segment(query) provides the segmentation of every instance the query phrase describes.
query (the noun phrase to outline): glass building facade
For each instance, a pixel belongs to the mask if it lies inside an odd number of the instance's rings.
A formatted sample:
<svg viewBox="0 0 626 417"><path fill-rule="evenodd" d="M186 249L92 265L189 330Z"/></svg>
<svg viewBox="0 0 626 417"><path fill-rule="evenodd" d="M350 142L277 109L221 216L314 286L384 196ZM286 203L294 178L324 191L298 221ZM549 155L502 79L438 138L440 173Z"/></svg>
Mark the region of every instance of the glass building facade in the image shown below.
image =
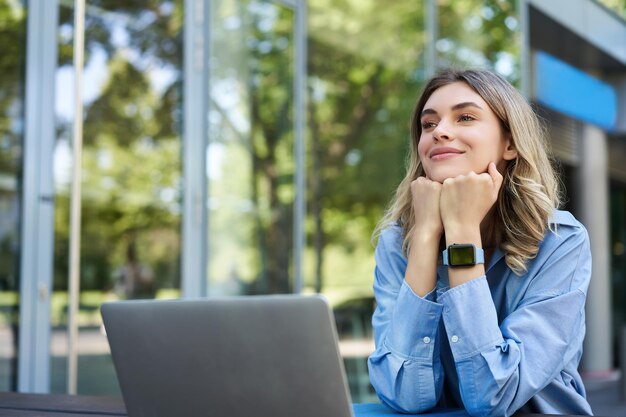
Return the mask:
<svg viewBox="0 0 626 417"><path fill-rule="evenodd" d="M82 210L78 323L78 394L117 395L119 391L98 309L103 302L118 299L198 297L301 292L326 294L333 307L354 402L367 402L375 398L367 377L366 359L373 348L370 320L374 305L371 287L374 263L371 235L403 173L411 109L424 81L439 66L490 67L519 87L522 74L519 4L512 0L441 0L377 2L313 0L137 0L89 0L86 10L83 116ZM67 392L68 288L74 108L74 1L64 0L0 0L0 40L4 53L0 65L0 303L0 390ZM27 48L47 48L55 54L52 84L44 86L53 95L51 143L30 148L51 170L53 193L45 194L23 187L26 167L24 139L27 77L37 77L36 64L27 60ZM615 179L611 202L613 210L614 286L624 296L625 262L624 181ZM36 247L23 241L27 201L53 206L53 219L39 232L50 233L50 242ZM37 19L54 19L54 49L27 30L27 23L48 6L57 12ZM37 276L44 284L32 289L24 284L34 279L20 265L45 261L51 258L50 273ZM31 358L18 353L20 341L46 361L49 369L22 371ZM47 303L37 322L19 323L26 307L43 301ZM624 3L606 5L624 11ZM623 311L613 318L624 323Z"/></svg>
<svg viewBox="0 0 626 417"><path fill-rule="evenodd" d="M19 293L20 273L19 268L21 244L20 234L22 185L21 180L24 129L26 58L26 8L23 2L0 2L0 42L5 52L0 62L1 75L0 80L0 305L0 390L14 390L17 385L17 354L19 307L20 297Z"/></svg>

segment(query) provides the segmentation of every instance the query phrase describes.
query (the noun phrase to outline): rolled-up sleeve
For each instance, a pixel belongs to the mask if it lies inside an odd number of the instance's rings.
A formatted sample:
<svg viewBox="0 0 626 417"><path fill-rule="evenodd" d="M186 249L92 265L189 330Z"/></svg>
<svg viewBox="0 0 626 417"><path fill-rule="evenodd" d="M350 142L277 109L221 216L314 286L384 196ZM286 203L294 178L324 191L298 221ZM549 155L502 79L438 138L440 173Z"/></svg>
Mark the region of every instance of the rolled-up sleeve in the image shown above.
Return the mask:
<svg viewBox="0 0 626 417"><path fill-rule="evenodd" d="M406 260L401 251L401 234L399 228L389 228L381 235L376 251L376 263L374 289L377 306L372 320L375 334L376 349L368 361L370 380L382 402L399 411L415 413L425 412L435 406L441 393L443 382L443 373L439 353L439 327L443 306L435 302L436 292L433 291L422 298L415 294L404 280Z"/></svg>
<svg viewBox="0 0 626 417"><path fill-rule="evenodd" d="M563 238L553 234L535 263L532 273L510 279L529 279L530 283L516 308L499 323L487 281L484 276L446 291L437 301L443 305L443 320L458 375L460 393L467 412L474 416L510 416L553 380L580 351L585 331L584 310L587 289L591 273L591 258L587 232L582 227Z"/></svg>

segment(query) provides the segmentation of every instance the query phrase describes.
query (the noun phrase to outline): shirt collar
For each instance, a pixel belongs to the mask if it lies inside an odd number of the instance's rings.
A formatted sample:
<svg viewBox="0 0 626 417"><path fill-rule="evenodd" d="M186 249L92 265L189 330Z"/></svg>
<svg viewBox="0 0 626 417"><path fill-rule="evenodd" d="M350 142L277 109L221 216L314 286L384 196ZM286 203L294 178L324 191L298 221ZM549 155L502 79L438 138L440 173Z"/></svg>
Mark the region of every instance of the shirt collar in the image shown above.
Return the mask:
<svg viewBox="0 0 626 417"><path fill-rule="evenodd" d="M574 226L578 226L579 222L576 219L570 212L561 210L555 209L553 213L550 217L549 222L550 224L561 225Z"/></svg>

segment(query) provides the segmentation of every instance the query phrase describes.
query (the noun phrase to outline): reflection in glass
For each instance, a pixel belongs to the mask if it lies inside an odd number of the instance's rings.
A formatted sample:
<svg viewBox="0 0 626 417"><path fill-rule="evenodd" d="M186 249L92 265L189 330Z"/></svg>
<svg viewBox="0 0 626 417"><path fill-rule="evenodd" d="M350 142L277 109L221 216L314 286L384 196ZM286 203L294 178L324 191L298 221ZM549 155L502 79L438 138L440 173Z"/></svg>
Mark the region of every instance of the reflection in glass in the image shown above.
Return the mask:
<svg viewBox="0 0 626 417"><path fill-rule="evenodd" d="M218 0L212 2L211 23L212 32L210 84L209 143L207 151L209 242L208 270L209 294L250 294L291 292L292 280L291 262L293 250L293 205L295 196L294 183L295 166L293 155L293 37L294 13L282 6L263 1Z"/></svg>
<svg viewBox="0 0 626 417"><path fill-rule="evenodd" d="M309 82L307 119L309 127L307 232L308 236L305 285L311 290L324 293L333 305L352 396L355 402L376 401L367 373L366 358L373 350L371 319L374 306L372 288L374 264L374 250L371 240L372 232L393 192L402 178L408 135L408 123L413 105L423 81L425 66L424 57L425 43L423 2L401 0L386 3L382 8L379 2L334 2L315 0L309 2L309 31L308 48Z"/></svg>
<svg viewBox="0 0 626 417"><path fill-rule="evenodd" d="M78 321L79 329L78 394L120 394L106 338L101 329L100 304L108 300L137 298L174 297L179 295L180 233L182 36L183 0L130 2L119 0L107 0L88 6L86 18L86 58L85 69L81 256L81 289ZM64 392L66 384L67 271L71 172L72 104L62 92L71 91L73 79L72 56L73 10L70 3L64 2L60 11L57 116L59 133L54 156L56 198L55 205L55 236L54 291L52 302L52 392Z"/></svg>
<svg viewBox="0 0 626 417"><path fill-rule="evenodd" d="M26 11L23 1L0 0L0 48L2 52L0 59L0 132L0 391L12 391L17 389L17 356L20 277L19 273L20 251L20 228L22 151L24 130L24 99L25 71L24 66L26 51Z"/></svg>

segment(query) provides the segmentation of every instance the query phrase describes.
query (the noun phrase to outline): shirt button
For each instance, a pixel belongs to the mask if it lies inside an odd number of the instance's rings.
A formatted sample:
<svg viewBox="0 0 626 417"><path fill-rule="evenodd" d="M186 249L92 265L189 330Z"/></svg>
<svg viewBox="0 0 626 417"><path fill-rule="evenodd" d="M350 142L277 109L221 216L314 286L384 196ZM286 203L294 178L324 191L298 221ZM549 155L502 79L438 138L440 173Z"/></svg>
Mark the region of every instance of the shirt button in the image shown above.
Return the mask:
<svg viewBox="0 0 626 417"><path fill-rule="evenodd" d="M429 344L431 340L428 336L427 336L423 338L423 341L425 344Z"/></svg>
<svg viewBox="0 0 626 417"><path fill-rule="evenodd" d="M451 342L453 343L457 343L459 341L459 337L457 335L453 335L451 338Z"/></svg>

